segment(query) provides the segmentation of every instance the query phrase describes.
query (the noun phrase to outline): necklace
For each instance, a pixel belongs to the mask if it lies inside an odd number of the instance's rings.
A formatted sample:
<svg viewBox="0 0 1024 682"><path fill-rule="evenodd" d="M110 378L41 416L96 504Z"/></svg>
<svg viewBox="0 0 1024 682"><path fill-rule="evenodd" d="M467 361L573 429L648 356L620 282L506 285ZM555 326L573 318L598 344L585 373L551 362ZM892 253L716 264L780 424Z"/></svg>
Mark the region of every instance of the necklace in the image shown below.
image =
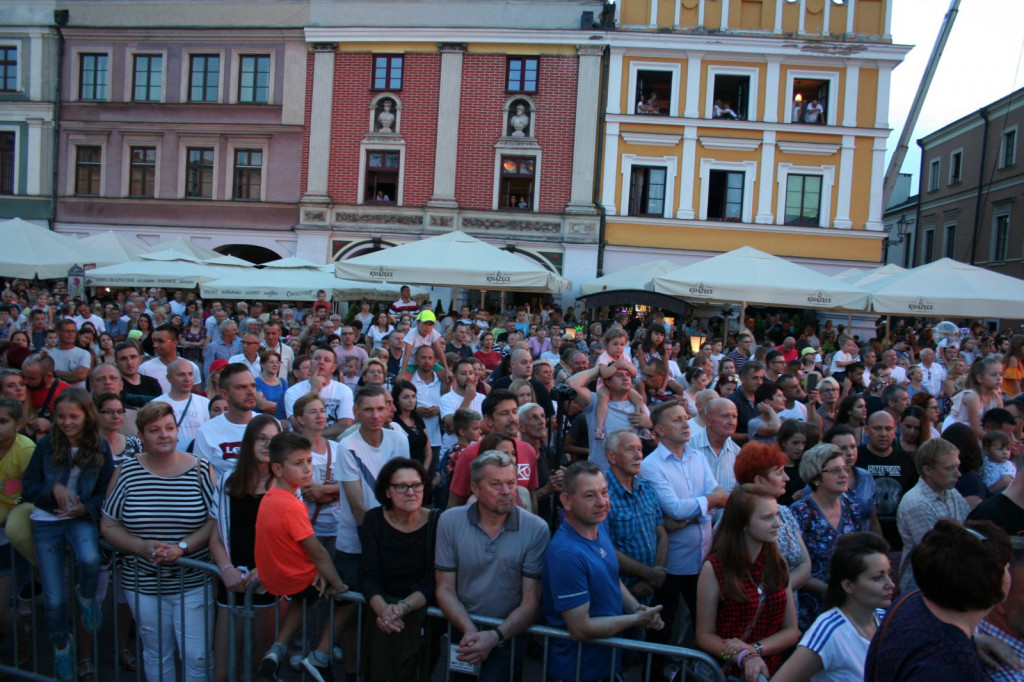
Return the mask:
<svg viewBox="0 0 1024 682"><path fill-rule="evenodd" d="M873 636L867 634L865 630L861 628L855 620L848 614L843 613L849 621L855 628L862 638L870 642ZM872 616L872 622L877 630L877 621L875 616Z"/></svg>

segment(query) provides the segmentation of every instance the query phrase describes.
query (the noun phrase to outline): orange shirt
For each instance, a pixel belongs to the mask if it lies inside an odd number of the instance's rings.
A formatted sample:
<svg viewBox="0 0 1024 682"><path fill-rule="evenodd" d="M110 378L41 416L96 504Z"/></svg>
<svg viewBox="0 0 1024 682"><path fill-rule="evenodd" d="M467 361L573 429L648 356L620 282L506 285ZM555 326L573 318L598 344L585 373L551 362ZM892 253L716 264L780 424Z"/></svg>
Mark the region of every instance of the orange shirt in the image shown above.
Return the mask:
<svg viewBox="0 0 1024 682"><path fill-rule="evenodd" d="M316 568L306 551L299 543L314 534L306 506L301 500L277 487L271 487L260 503L256 522L255 561L262 586L272 595L286 596L298 593L311 585L316 575Z"/></svg>

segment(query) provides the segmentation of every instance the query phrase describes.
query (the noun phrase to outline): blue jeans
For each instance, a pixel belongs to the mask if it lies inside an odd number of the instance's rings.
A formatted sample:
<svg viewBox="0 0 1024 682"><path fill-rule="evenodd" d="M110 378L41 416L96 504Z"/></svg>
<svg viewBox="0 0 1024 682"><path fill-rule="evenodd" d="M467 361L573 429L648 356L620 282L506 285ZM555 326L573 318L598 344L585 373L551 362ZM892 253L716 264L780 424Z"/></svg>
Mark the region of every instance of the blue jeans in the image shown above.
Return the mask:
<svg viewBox="0 0 1024 682"><path fill-rule="evenodd" d="M93 599L96 593L100 563L97 526L93 519L86 517L54 522L38 521L33 523L33 535L35 540L39 571L42 584L47 624L51 642L56 646L62 646L68 641L67 598L65 567L65 541L70 545L75 554L78 564L78 581L79 591L83 599Z"/></svg>

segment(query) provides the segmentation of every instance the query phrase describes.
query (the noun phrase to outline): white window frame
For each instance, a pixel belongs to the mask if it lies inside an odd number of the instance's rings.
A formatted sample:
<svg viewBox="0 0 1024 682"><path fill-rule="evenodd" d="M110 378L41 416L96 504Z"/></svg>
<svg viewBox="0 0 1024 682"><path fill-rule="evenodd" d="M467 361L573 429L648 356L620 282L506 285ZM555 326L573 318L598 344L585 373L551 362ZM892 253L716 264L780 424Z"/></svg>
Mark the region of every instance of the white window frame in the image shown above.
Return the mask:
<svg viewBox="0 0 1024 682"><path fill-rule="evenodd" d="M236 201L244 203L257 203L250 200L241 200L234 197L235 151L239 149L248 150L261 150L262 158L260 192L258 202L266 202L266 187L269 164L269 137L238 137L229 139L227 143L227 154L225 162L225 169L226 175L224 182L225 191L224 196L225 200Z"/></svg>
<svg viewBox="0 0 1024 682"><path fill-rule="evenodd" d="M964 161L963 147L952 150L950 153L949 162L948 184L952 185L960 183L963 179ZM955 170L954 158L958 153L960 159L959 168L959 177L955 178L953 176L954 168Z"/></svg>
<svg viewBox="0 0 1024 682"><path fill-rule="evenodd" d="M539 148L500 144L495 146L494 169L494 174L492 192L492 210L499 210L501 172L501 156L530 157L534 158L534 185L533 202L528 212L535 213L539 211L541 187L542 153Z"/></svg>
<svg viewBox="0 0 1024 682"><path fill-rule="evenodd" d="M405 165L406 159L406 145L403 139L386 142L361 142L360 151L357 205L368 205L365 196L366 177L365 179L367 152L372 150L391 151L396 151L400 152L398 186L394 206L402 206L404 194L404 184L406 177Z"/></svg>
<svg viewBox="0 0 1024 682"><path fill-rule="evenodd" d="M922 248L921 257L921 265L934 262L934 251L935 239L934 241L935 229L934 225L924 228L923 235L921 242L922 247L925 246L931 243L931 253L926 254Z"/></svg>
<svg viewBox="0 0 1024 682"><path fill-rule="evenodd" d="M14 151L13 192L9 195L4 195L0 194L0 197L12 197L23 196L26 192L18 190L22 190L21 184L22 180L21 176L20 157L24 136L20 127L16 125L0 123L0 132L14 134Z"/></svg>
<svg viewBox="0 0 1024 682"><path fill-rule="evenodd" d="M745 121L758 121L757 112L760 103L759 98L759 91L760 69L756 67L747 67L712 64L707 66L704 118L711 119L713 115L715 77L720 76L746 76L750 78L750 88L748 100L748 109Z"/></svg>
<svg viewBox="0 0 1024 682"><path fill-rule="evenodd" d="M241 79L240 68L240 61L242 56L256 55L261 56L269 56L270 64L267 101L264 105L271 105L275 103L275 84L277 51L273 49L232 49L230 59L229 93L228 103L259 106L264 103L248 102L241 102L238 97L239 84Z"/></svg>
<svg viewBox="0 0 1024 682"><path fill-rule="evenodd" d="M836 167L831 165L811 166L800 166L787 163L778 163L777 168L777 182L778 186L776 215L778 225L785 225L785 204L789 175L809 175L822 177L821 200L819 211L819 222L818 227L826 228L830 226L832 194L835 182Z"/></svg>
<svg viewBox="0 0 1024 682"><path fill-rule="evenodd" d="M180 103L199 105L208 104L222 104L225 100L225 88L227 84L224 73L228 61L225 57L225 49L209 48L195 48L182 50L181 66ZM218 97L215 102L199 101L191 101L190 96L190 84L191 60L193 56L219 54L218 89Z"/></svg>
<svg viewBox="0 0 1024 682"><path fill-rule="evenodd" d="M744 180L744 196L741 222L745 224L753 224L754 184L757 178L757 161L752 161L734 162L705 158L701 159L699 172L700 184L699 220L708 221L708 199L709 193L710 171L729 171L745 173Z"/></svg>
<svg viewBox="0 0 1024 682"><path fill-rule="evenodd" d="M669 103L669 116L674 117L679 116L679 103L681 99L680 89L681 85L681 65L677 63L632 61L629 68L628 89L628 114L636 114L636 102L634 100L638 78L638 72L642 70L667 72L671 74L672 81L672 96Z"/></svg>
<svg viewBox="0 0 1024 682"><path fill-rule="evenodd" d="M832 71L800 70L791 69L787 71L786 81L787 105L784 111L784 121L792 124L793 102L793 87L796 79L805 79L829 81L829 99L828 108L825 113L827 126L838 126L839 89L841 78L841 73Z"/></svg>
<svg viewBox="0 0 1024 682"><path fill-rule="evenodd" d="M161 198L161 169L163 134L133 134L125 133L122 138L122 166L120 190L120 196L133 199L146 199L150 197L130 197L131 148L146 146L155 148L156 152L154 175L154 190L153 199Z"/></svg>
<svg viewBox="0 0 1024 682"><path fill-rule="evenodd" d="M110 163L108 143L109 139L107 133L95 134L75 132L68 134L66 140L68 151L66 165L67 170L66 187L66 194L71 197L78 196L75 192L75 188L77 161L77 147L82 146L100 146L101 152L100 193L94 197L90 196L82 198L92 198L108 196L106 192L107 184L107 174Z"/></svg>
<svg viewBox="0 0 1024 682"><path fill-rule="evenodd" d="M947 257L952 258L953 256L948 255L950 250L950 229L953 233L952 248L955 255L958 226L958 222L949 222L944 225L942 252L942 257Z"/></svg>
<svg viewBox="0 0 1024 682"><path fill-rule="evenodd" d="M928 192L940 190L941 185L941 159L935 158L929 162L929 171Z"/></svg>
<svg viewBox="0 0 1024 682"><path fill-rule="evenodd" d="M21 93L25 93L24 82L24 77L25 66L23 58L25 52L22 41L14 39L9 41L5 39L0 41L0 47L7 48L14 48L17 73L15 87L14 91L2 91L7 95Z"/></svg>
<svg viewBox="0 0 1024 682"><path fill-rule="evenodd" d="M78 46L72 48L70 58L72 59L70 101L81 102L112 102L113 81L111 77L112 67L112 52L110 48L105 46ZM108 71L107 98L102 100L84 100L80 98L81 70L81 54L106 54Z"/></svg>
<svg viewBox="0 0 1024 682"><path fill-rule="evenodd" d="M1016 164L1016 160L1020 143L1020 136L1018 130L1018 126L1015 125L1002 130L1000 137L999 154L999 169L1008 168ZM1008 133L1013 133L1014 139L1014 143L1013 158L1010 163L1004 163L1006 147L1006 137Z"/></svg>
<svg viewBox="0 0 1024 682"><path fill-rule="evenodd" d="M138 104L161 103L166 103L167 91L167 72L168 58L166 49L148 50L137 48L127 48L125 56L124 83L124 101ZM150 100L138 101L134 100L134 71L136 55L161 55L161 79L160 96L158 100Z"/></svg>
<svg viewBox="0 0 1024 682"><path fill-rule="evenodd" d="M621 194L619 202L619 215L635 219L649 218L652 216L629 216L629 198L633 165L662 167L666 169L666 188L665 203L663 209L663 218L672 218L675 204L675 187L677 183L678 167L678 157L674 156L650 157L640 156L633 154L623 154L621 158Z"/></svg>
<svg viewBox="0 0 1024 682"><path fill-rule="evenodd" d="M216 201L222 199L222 146L221 137L217 135L184 135L179 138L177 177L178 181L177 198L192 201ZM208 147L214 149L213 185L210 199L186 197L187 179L187 150L194 147Z"/></svg>
<svg viewBox="0 0 1024 682"><path fill-rule="evenodd" d="M1009 249L1010 235L1012 227L1012 222L1011 207L1007 204L995 207L992 218L989 242L989 261L993 263L1007 263L1011 258ZM1004 216L1007 221L1006 244L1004 251L1005 255L1003 259L996 260L996 227L998 220Z"/></svg>

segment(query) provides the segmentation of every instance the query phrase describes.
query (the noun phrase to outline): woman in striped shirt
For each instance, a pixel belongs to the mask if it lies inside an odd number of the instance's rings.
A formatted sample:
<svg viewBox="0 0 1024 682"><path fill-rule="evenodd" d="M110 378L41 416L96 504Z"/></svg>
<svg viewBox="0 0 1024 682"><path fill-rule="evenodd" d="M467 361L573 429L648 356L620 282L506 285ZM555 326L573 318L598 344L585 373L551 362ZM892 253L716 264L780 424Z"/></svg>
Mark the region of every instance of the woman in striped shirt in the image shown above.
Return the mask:
<svg viewBox="0 0 1024 682"><path fill-rule="evenodd" d="M208 461L177 450L177 428L172 407L167 403L151 402L138 411L137 423L145 452L124 461L110 488L103 510L101 529L106 540L121 552L132 555L123 563L123 583L142 641L146 679L177 679L175 669L176 649L184 664L184 681L203 682L210 678L214 606L212 586L208 574L198 570L164 568L183 556L209 562L208 544L214 521L209 515L217 481Z"/></svg>

